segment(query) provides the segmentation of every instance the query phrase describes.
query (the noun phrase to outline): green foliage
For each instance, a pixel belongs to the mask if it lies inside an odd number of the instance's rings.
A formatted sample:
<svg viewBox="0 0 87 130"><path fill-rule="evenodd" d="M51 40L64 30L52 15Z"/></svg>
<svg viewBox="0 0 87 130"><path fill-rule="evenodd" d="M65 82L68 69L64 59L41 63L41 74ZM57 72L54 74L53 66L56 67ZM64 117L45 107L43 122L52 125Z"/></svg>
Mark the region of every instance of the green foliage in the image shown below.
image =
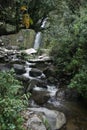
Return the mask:
<svg viewBox="0 0 87 130"><path fill-rule="evenodd" d="M6 72L0 72L0 96L4 97L9 95L9 97L12 97L17 94L18 90L21 86L20 87L20 82L19 81L15 79L13 75L14 75L14 71L12 69L9 74L9 71L8 73Z"/></svg>
<svg viewBox="0 0 87 130"><path fill-rule="evenodd" d="M86 72L83 68L83 65L86 69L87 61L87 11L86 9L87 5L87 1L84 6L83 4L79 6L78 14L77 12L77 8L75 13L75 10L74 12L70 10L69 3L66 2L64 3L61 2L62 5L66 4L65 8L68 9L61 12L59 12L59 15L53 14L55 15L50 14L54 17L50 17L52 24L48 31L49 35L47 36L49 36L47 40L51 37L49 41L49 47L52 40L54 43L51 49L50 55L53 56L54 63L56 67L56 74L59 80L61 80L62 83L66 84L70 84L70 87L75 87L77 90L81 95L86 97L87 95L87 85L86 87L87 82L86 78L87 78ZM58 6L59 10L61 9ZM54 12L57 13L57 12L58 11ZM60 17L60 19L57 18ZM64 16L63 18L61 17ZM56 38L56 43L55 41ZM64 9L63 7L62 9Z"/></svg>
<svg viewBox="0 0 87 130"><path fill-rule="evenodd" d="M0 72L0 130L20 130L24 129L22 127L23 120L21 116L20 117L20 113L24 106L22 100L21 100L19 95L17 94L19 89L21 88L21 86L20 82L17 81L14 77L14 72L12 71L8 72Z"/></svg>
<svg viewBox="0 0 87 130"><path fill-rule="evenodd" d="M43 124L45 125L47 130L51 130L48 120L45 118L43 120Z"/></svg>
<svg viewBox="0 0 87 130"><path fill-rule="evenodd" d="M72 80L71 78L71 82L68 87L71 88L76 88L79 93L83 96L87 98L87 68L80 70L79 73L76 74Z"/></svg>

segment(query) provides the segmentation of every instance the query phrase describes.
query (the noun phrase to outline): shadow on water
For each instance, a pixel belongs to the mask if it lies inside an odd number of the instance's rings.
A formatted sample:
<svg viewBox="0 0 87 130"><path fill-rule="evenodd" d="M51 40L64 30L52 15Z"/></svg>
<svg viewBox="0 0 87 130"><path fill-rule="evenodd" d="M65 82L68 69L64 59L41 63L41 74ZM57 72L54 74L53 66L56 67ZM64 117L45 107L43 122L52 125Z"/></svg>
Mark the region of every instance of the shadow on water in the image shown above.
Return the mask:
<svg viewBox="0 0 87 130"><path fill-rule="evenodd" d="M65 113L67 120L67 121L66 125L62 128L60 129L63 130L87 130L87 108L86 104L82 101L78 102L74 102L70 101L72 102L64 101L52 100L50 101L44 106L50 109L52 109L60 111Z"/></svg>

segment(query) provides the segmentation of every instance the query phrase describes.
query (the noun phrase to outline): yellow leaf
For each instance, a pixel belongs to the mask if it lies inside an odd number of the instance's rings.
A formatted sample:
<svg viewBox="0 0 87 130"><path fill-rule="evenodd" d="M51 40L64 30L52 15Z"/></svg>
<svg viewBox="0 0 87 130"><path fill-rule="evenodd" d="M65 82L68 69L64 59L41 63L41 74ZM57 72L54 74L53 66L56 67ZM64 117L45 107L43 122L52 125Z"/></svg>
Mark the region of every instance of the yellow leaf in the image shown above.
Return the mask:
<svg viewBox="0 0 87 130"><path fill-rule="evenodd" d="M30 19L30 23L32 26L33 22L32 18L30 18Z"/></svg>
<svg viewBox="0 0 87 130"><path fill-rule="evenodd" d="M27 10L27 6L23 6L19 9L23 11L26 10Z"/></svg>

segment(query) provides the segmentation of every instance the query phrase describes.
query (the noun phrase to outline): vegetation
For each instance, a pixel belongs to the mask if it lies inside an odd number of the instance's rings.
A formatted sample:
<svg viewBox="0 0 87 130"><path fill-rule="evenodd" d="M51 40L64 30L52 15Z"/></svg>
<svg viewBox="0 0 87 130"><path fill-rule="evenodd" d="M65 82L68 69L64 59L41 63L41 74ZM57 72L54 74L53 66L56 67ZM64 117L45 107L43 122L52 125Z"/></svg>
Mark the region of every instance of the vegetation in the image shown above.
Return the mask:
<svg viewBox="0 0 87 130"><path fill-rule="evenodd" d="M50 54L53 58L54 60L54 64L56 67L56 74L58 78L62 84L68 85L69 88L74 88L83 96L87 97L87 81L86 79L87 75L86 71L87 59L86 57L87 53L87 37L86 39L87 31L87 13L86 9L87 7L87 3L86 1L82 2L79 1L78 4L78 8L77 5L73 5L74 7L74 11L72 5L73 3L69 0L70 1L65 0L67 1L61 1L60 5L58 7L57 5L57 10L54 12L51 12L51 14L49 14L51 22L50 28L48 30L46 35L48 35L48 39L46 39L46 43L47 47L51 48L51 50ZM52 14L54 13L54 15ZM48 45L49 43L49 47ZM60 8L61 7L63 8ZM57 15L58 14L60 15Z"/></svg>
<svg viewBox="0 0 87 130"><path fill-rule="evenodd" d="M23 124L23 119L20 115L21 110L24 108L23 102L20 97L21 97L18 93L19 89L21 89L21 85L19 81L14 78L14 72L12 71L8 72L0 72L0 130L23 130L22 126Z"/></svg>
<svg viewBox="0 0 87 130"><path fill-rule="evenodd" d="M36 31L39 31L44 18L48 18L49 27L45 30L43 30L44 36L44 40L45 48L49 48L50 50L50 54L52 57L54 62L55 68L55 72L56 78L58 78L60 83L69 88L73 88L77 90L83 97L87 98L87 1L85 0L84 1L80 0L25 0L27 1L21 0L0 0L0 35L2 35L2 23L4 27L7 23L16 26L16 31L19 31L21 18L22 12L21 14L20 7L23 5L27 5L28 8L27 12L33 20L34 24L29 27L32 28ZM22 130L23 120L20 114L21 111L24 106L30 95L28 94L24 94L21 98L20 92L22 88L21 83L15 79L15 75L13 71L9 71L11 72L0 72L0 130ZM49 126L47 120L44 121L44 123L48 128L49 130ZM26 60L28 58L27 57L24 53L23 56ZM22 100L25 99L24 101Z"/></svg>
<svg viewBox="0 0 87 130"><path fill-rule="evenodd" d="M4 24L10 23L8 24L15 25L16 27L16 31L19 31L22 17L23 13L20 9L21 9L21 6L25 6L29 7L27 9L27 14L28 12L27 16L29 14L32 19L34 24L28 27L33 28L37 31L37 29L40 29L40 27L44 19L45 18L46 18L49 12L49 11L53 10L54 6L54 1L52 0L47 0L49 1L45 0L44 1L42 0L37 0L39 1L33 0L12 0L14 1L10 0L11 1L7 0L4 0L4 2L1 0L0 3L0 21L3 22L4 22ZM27 18L27 22L29 21Z"/></svg>

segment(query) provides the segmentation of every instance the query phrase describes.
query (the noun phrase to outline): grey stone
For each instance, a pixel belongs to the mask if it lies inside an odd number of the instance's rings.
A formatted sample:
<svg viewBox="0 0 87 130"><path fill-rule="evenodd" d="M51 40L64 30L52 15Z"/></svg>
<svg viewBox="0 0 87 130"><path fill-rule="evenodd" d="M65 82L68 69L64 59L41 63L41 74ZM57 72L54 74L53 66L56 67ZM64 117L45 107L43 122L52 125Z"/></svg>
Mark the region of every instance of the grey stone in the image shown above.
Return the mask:
<svg viewBox="0 0 87 130"><path fill-rule="evenodd" d="M35 89L37 90L33 89L32 96L33 100L39 105L41 105L45 103L49 100L50 96L50 94L47 90L46 92L46 89L41 89L39 90Z"/></svg>
<svg viewBox="0 0 87 130"><path fill-rule="evenodd" d="M3 43L6 45L12 45L19 46L21 48L32 48L33 46L34 41L35 37L35 31L31 29L21 29L18 33L14 34L1 36L0 39L2 39Z"/></svg>
<svg viewBox="0 0 87 130"><path fill-rule="evenodd" d="M29 73L31 77L37 77L42 75L42 71L38 69L34 68L33 67Z"/></svg>
<svg viewBox="0 0 87 130"><path fill-rule="evenodd" d="M35 49L31 48L29 49L27 49L20 52L22 52L26 53L28 55L32 54L36 54L37 52Z"/></svg>
<svg viewBox="0 0 87 130"><path fill-rule="evenodd" d="M33 130L46 130L46 128L41 119L35 114L34 113L33 117L30 117L27 122L27 128Z"/></svg>
<svg viewBox="0 0 87 130"><path fill-rule="evenodd" d="M33 111L37 113L38 112L42 112L46 117L49 124L51 128L51 130L55 130L58 129L58 130L66 123L66 119L65 115L61 112L53 110L50 110L46 108L40 107L42 108L31 108L27 109Z"/></svg>
<svg viewBox="0 0 87 130"><path fill-rule="evenodd" d="M22 74L26 72L25 67L23 65L15 64L13 66L16 73L17 74L21 75Z"/></svg>

